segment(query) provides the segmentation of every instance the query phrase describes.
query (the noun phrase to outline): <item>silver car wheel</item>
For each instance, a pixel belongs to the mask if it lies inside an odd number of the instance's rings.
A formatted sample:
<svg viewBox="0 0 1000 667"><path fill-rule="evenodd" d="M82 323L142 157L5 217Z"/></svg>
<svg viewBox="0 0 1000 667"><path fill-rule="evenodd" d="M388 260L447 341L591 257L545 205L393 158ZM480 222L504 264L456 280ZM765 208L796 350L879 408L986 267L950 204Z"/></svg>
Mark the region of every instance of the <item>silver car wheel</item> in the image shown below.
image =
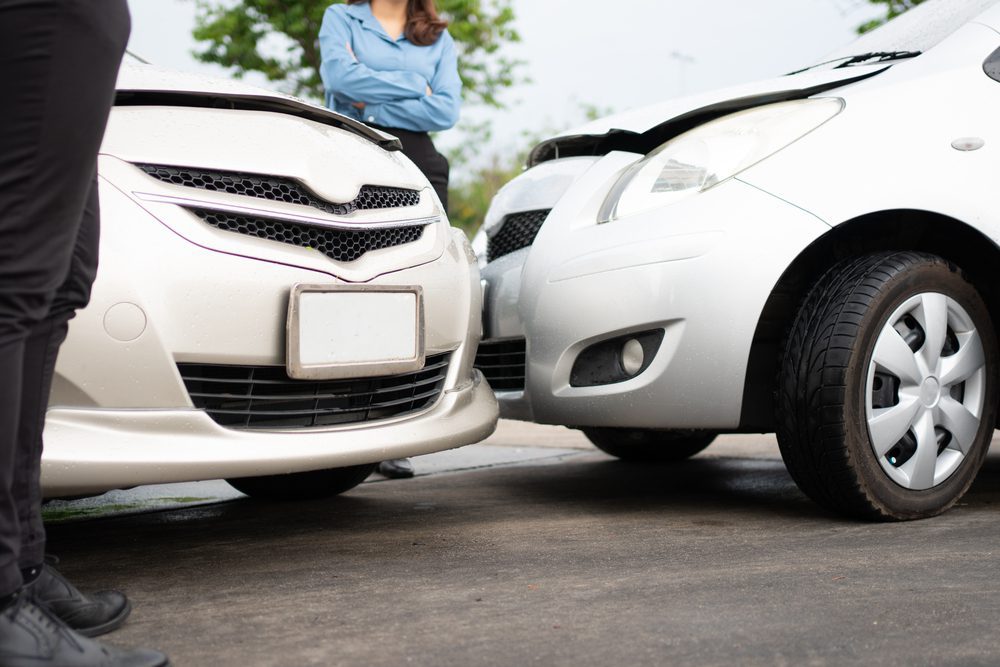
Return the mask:
<svg viewBox="0 0 1000 667"><path fill-rule="evenodd" d="M909 490L925 490L941 484L955 472L975 442L983 413L987 367L982 342L971 317L953 298L929 291L909 298L892 313L877 337L867 375L866 416L871 444L881 467L895 483Z"/></svg>

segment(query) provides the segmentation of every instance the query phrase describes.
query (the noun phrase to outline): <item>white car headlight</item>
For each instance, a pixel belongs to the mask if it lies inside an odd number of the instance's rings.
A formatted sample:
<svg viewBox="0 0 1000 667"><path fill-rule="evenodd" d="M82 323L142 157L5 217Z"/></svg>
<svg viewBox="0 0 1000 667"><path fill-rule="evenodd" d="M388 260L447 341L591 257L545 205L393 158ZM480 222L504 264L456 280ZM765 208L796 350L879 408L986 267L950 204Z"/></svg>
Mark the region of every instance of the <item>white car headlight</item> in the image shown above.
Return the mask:
<svg viewBox="0 0 1000 667"><path fill-rule="evenodd" d="M599 222L607 222L663 206L696 193L702 192L750 167L799 139L835 116L844 108L844 101L838 98L815 98L776 103L731 114L697 127L670 140L625 171L608 195L600 212Z"/></svg>

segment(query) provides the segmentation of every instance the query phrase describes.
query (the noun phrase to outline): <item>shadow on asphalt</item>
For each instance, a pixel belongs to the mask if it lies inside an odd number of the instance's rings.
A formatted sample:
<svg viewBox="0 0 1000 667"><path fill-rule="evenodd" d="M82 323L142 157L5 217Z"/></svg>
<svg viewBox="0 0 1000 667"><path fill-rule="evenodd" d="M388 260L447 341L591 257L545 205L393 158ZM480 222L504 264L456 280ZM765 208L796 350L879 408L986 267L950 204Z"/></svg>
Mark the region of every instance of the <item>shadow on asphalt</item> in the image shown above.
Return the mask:
<svg viewBox="0 0 1000 667"><path fill-rule="evenodd" d="M548 479L531 476L511 482L513 491L533 496L542 502L571 501L592 506L605 506L610 502L628 504L632 501L640 501L648 507L679 510L710 506L716 509L754 510L794 517L830 519L832 515L813 504L797 487L781 461L772 459L697 458L683 462L656 465L620 462L616 460L576 463ZM964 506L1000 503L1000 451L988 457L969 491L960 502Z"/></svg>
<svg viewBox="0 0 1000 667"><path fill-rule="evenodd" d="M266 529L268 537L280 539L324 530L356 535L415 522L426 528L482 521L477 511L489 508L490 516L556 517L581 513L608 517L664 511L674 516L692 513L720 515L705 525L725 525L725 514L759 513L794 518L830 520L829 516L800 493L779 461L746 459L706 458L664 465L630 464L591 454L553 464L513 466L364 485L338 498L322 501L287 503L260 502L247 498L221 504L56 525L50 529L50 543L75 542L95 533L99 524L126 529L131 543L162 544L165 538L187 543L238 540ZM1000 486L1000 469L995 483Z"/></svg>
<svg viewBox="0 0 1000 667"><path fill-rule="evenodd" d="M1000 450L995 449L986 459L969 492L961 502L968 503L994 504L1000 500Z"/></svg>
<svg viewBox="0 0 1000 667"><path fill-rule="evenodd" d="M214 505L56 525L49 529L51 549L57 553L105 548L92 540L97 533L153 556L167 544L171 559L185 550L218 544L246 544L264 535L272 543L290 543L322 533L327 537L338 535L360 544L377 532L383 534L418 525L424 531L457 531L465 525L478 525L498 521L559 521L582 515L604 522L644 518L654 512L666 524L674 522L720 528L739 522L781 519L813 526L817 523L857 524L827 512L807 499L797 488L780 461L764 459L697 458L680 463L657 465L625 463L598 455L586 455L554 464L514 466L365 485L333 500L296 503L272 503L245 499ZM1000 502L1000 455L989 458L974 485L959 506L982 507Z"/></svg>
<svg viewBox="0 0 1000 667"><path fill-rule="evenodd" d="M561 505L584 511L600 512L663 511L682 513L690 511L743 512L753 511L790 516L812 517L821 516L823 512L812 505L797 488L780 461L751 459L703 458L668 464L628 463L600 458L559 466L559 470L540 470L504 481L507 492L546 507Z"/></svg>

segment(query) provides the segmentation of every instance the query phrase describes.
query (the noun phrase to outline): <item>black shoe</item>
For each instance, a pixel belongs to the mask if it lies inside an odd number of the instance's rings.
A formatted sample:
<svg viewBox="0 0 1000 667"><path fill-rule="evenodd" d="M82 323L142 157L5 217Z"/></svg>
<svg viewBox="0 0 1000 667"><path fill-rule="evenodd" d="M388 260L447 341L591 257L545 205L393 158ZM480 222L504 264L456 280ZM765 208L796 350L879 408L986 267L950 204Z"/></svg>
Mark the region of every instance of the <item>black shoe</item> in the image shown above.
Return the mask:
<svg viewBox="0 0 1000 667"><path fill-rule="evenodd" d="M379 473L388 478L410 478L414 476L414 469L410 460L406 458L382 461L377 468Z"/></svg>
<svg viewBox="0 0 1000 667"><path fill-rule="evenodd" d="M114 648L77 634L49 611L34 604L27 596L22 594L0 612L0 667L169 667L169 659L160 652L142 649L127 651Z"/></svg>
<svg viewBox="0 0 1000 667"><path fill-rule="evenodd" d="M24 592L34 604L45 607L76 632L87 637L95 637L119 628L125 622L131 611L131 606L126 596L118 591L101 591L88 595L81 593L53 567L59 562L52 557L47 557L45 563L40 567L36 578L25 585Z"/></svg>

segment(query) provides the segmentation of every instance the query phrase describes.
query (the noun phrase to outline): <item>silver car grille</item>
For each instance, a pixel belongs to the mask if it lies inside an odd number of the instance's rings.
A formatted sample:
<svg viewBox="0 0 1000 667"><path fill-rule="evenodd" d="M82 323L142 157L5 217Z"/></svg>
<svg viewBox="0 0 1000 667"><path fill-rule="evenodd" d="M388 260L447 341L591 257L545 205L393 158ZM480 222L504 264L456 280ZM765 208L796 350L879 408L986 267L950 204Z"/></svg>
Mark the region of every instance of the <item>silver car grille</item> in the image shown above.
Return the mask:
<svg viewBox="0 0 1000 667"><path fill-rule="evenodd" d="M524 338L504 340L483 340L478 349L474 364L475 368L479 369L495 391L523 391L525 387L526 353L526 342Z"/></svg>
<svg viewBox="0 0 1000 667"><path fill-rule="evenodd" d="M491 262L498 258L529 246L533 243L536 236L549 214L551 209L511 213L504 218L499 229L488 239L487 250L487 259Z"/></svg>

